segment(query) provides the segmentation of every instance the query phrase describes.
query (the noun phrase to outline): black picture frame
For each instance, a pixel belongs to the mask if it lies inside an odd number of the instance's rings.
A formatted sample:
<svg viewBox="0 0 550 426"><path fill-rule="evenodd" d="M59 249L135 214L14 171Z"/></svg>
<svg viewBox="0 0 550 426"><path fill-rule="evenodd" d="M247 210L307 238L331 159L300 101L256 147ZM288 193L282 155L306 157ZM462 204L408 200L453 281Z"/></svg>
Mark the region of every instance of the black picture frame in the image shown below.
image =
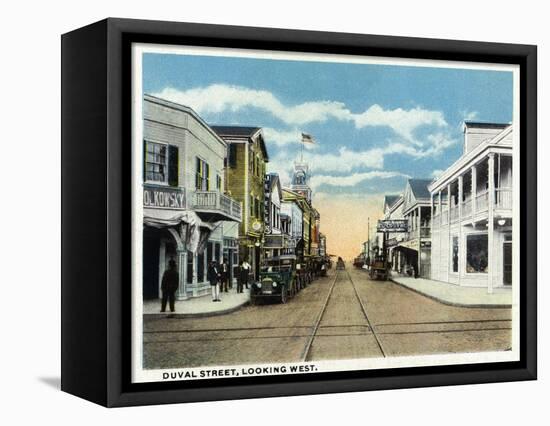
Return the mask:
<svg viewBox="0 0 550 426"><path fill-rule="evenodd" d="M525 45L415 38L153 21L110 18L62 35L62 348L62 390L108 407L199 401L296 395L526 380L537 378L537 172L537 46ZM520 362L423 367L281 376L223 379L204 381L130 384L130 263L131 165L130 161L131 127L130 97L131 89L131 46L134 42L307 52L513 64L520 66L521 215L520 220L521 249L520 262L521 289L520 294Z"/></svg>

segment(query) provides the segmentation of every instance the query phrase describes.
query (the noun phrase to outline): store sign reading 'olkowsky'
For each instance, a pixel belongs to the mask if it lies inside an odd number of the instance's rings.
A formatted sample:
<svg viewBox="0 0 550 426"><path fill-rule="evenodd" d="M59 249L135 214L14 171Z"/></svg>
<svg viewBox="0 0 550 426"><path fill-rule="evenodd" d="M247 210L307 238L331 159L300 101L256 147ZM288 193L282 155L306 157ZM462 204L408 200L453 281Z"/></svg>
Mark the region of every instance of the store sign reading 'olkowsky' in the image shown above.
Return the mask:
<svg viewBox="0 0 550 426"><path fill-rule="evenodd" d="M144 207L179 209L185 209L185 194L182 188L170 188L151 186L145 186L143 193L143 203Z"/></svg>

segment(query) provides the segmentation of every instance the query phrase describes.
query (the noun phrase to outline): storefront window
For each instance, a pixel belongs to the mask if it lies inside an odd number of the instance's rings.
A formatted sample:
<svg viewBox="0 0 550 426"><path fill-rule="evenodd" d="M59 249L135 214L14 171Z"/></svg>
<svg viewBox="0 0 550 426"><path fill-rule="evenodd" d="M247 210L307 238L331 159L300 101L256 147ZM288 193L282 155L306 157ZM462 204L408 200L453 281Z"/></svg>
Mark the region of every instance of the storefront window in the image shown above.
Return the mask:
<svg viewBox="0 0 550 426"><path fill-rule="evenodd" d="M454 236L453 238L452 236L452 272L458 273L459 246L459 241L458 237Z"/></svg>
<svg viewBox="0 0 550 426"><path fill-rule="evenodd" d="M471 273L488 273L488 234L479 234L477 235L468 235L467 238L466 254L467 265L466 272Z"/></svg>
<svg viewBox="0 0 550 426"><path fill-rule="evenodd" d="M167 169L168 171L168 154L167 145L146 141L146 156L145 160L146 180L156 182L167 182L168 176Z"/></svg>

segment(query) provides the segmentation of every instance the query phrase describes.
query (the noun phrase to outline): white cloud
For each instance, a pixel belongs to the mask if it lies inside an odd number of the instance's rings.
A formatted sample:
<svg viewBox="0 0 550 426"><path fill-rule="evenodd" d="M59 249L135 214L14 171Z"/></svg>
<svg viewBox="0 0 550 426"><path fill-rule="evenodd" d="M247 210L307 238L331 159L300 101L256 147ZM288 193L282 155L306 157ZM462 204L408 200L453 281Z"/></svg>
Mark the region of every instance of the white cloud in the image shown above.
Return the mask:
<svg viewBox="0 0 550 426"><path fill-rule="evenodd" d="M370 172L356 173L344 176L317 175L313 175L310 182L311 189L315 189L324 184L332 186L343 187L352 187L366 180L379 179L387 179L397 177L410 177L399 172L387 171L368 171Z"/></svg>
<svg viewBox="0 0 550 426"><path fill-rule="evenodd" d="M334 101L319 101L307 102L293 106L285 105L274 95L270 92L265 90L256 90L238 86L233 86L222 84L214 84L207 87L201 87L182 91L177 89L168 87L152 95L191 107L200 114L209 113L217 113L229 110L235 112L250 107L260 109L270 113L289 125L301 125L314 122L323 122L331 118L342 120L350 120L351 113L343 103Z"/></svg>
<svg viewBox="0 0 550 426"><path fill-rule="evenodd" d="M152 95L192 107L200 114L215 113L226 111L236 112L246 108L256 108L269 113L290 126L304 125L315 122L324 122L330 119L353 122L357 128L363 128L369 126L387 126L407 141L416 145L422 144L414 138L414 131L421 126L447 127L442 111L428 110L418 107L407 110L401 108L393 109L385 109L376 104L371 106L364 112L354 113L348 109L344 103L331 100L311 101L296 105L285 105L273 94L266 90L255 90L244 87L221 84L214 84L209 86L183 90L168 87Z"/></svg>
<svg viewBox="0 0 550 426"><path fill-rule="evenodd" d="M386 126L392 128L395 132L406 140L416 145L421 145L421 142L415 140L414 132L419 126L429 125L439 127L446 127L447 125L443 115L440 111L436 111L426 110L418 107L408 110L400 108L392 110L385 110L376 103L363 113L354 115L355 124L358 129L367 126Z"/></svg>

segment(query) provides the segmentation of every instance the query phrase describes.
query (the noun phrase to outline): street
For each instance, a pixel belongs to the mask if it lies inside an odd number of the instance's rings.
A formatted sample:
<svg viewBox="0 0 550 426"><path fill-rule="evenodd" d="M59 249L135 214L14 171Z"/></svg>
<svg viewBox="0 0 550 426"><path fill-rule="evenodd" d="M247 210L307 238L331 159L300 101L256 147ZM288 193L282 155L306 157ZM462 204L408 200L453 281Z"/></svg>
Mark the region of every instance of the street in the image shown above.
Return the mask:
<svg viewBox="0 0 550 426"><path fill-rule="evenodd" d="M330 270L327 277L319 278L284 305L267 303L256 306L247 306L231 314L201 318L182 319L161 317L144 317L143 360L145 369L170 368L346 359L375 357L507 350L511 345L511 310L455 307L443 304L388 281L374 281L369 279L366 271L355 269L348 264L345 271Z"/></svg>

